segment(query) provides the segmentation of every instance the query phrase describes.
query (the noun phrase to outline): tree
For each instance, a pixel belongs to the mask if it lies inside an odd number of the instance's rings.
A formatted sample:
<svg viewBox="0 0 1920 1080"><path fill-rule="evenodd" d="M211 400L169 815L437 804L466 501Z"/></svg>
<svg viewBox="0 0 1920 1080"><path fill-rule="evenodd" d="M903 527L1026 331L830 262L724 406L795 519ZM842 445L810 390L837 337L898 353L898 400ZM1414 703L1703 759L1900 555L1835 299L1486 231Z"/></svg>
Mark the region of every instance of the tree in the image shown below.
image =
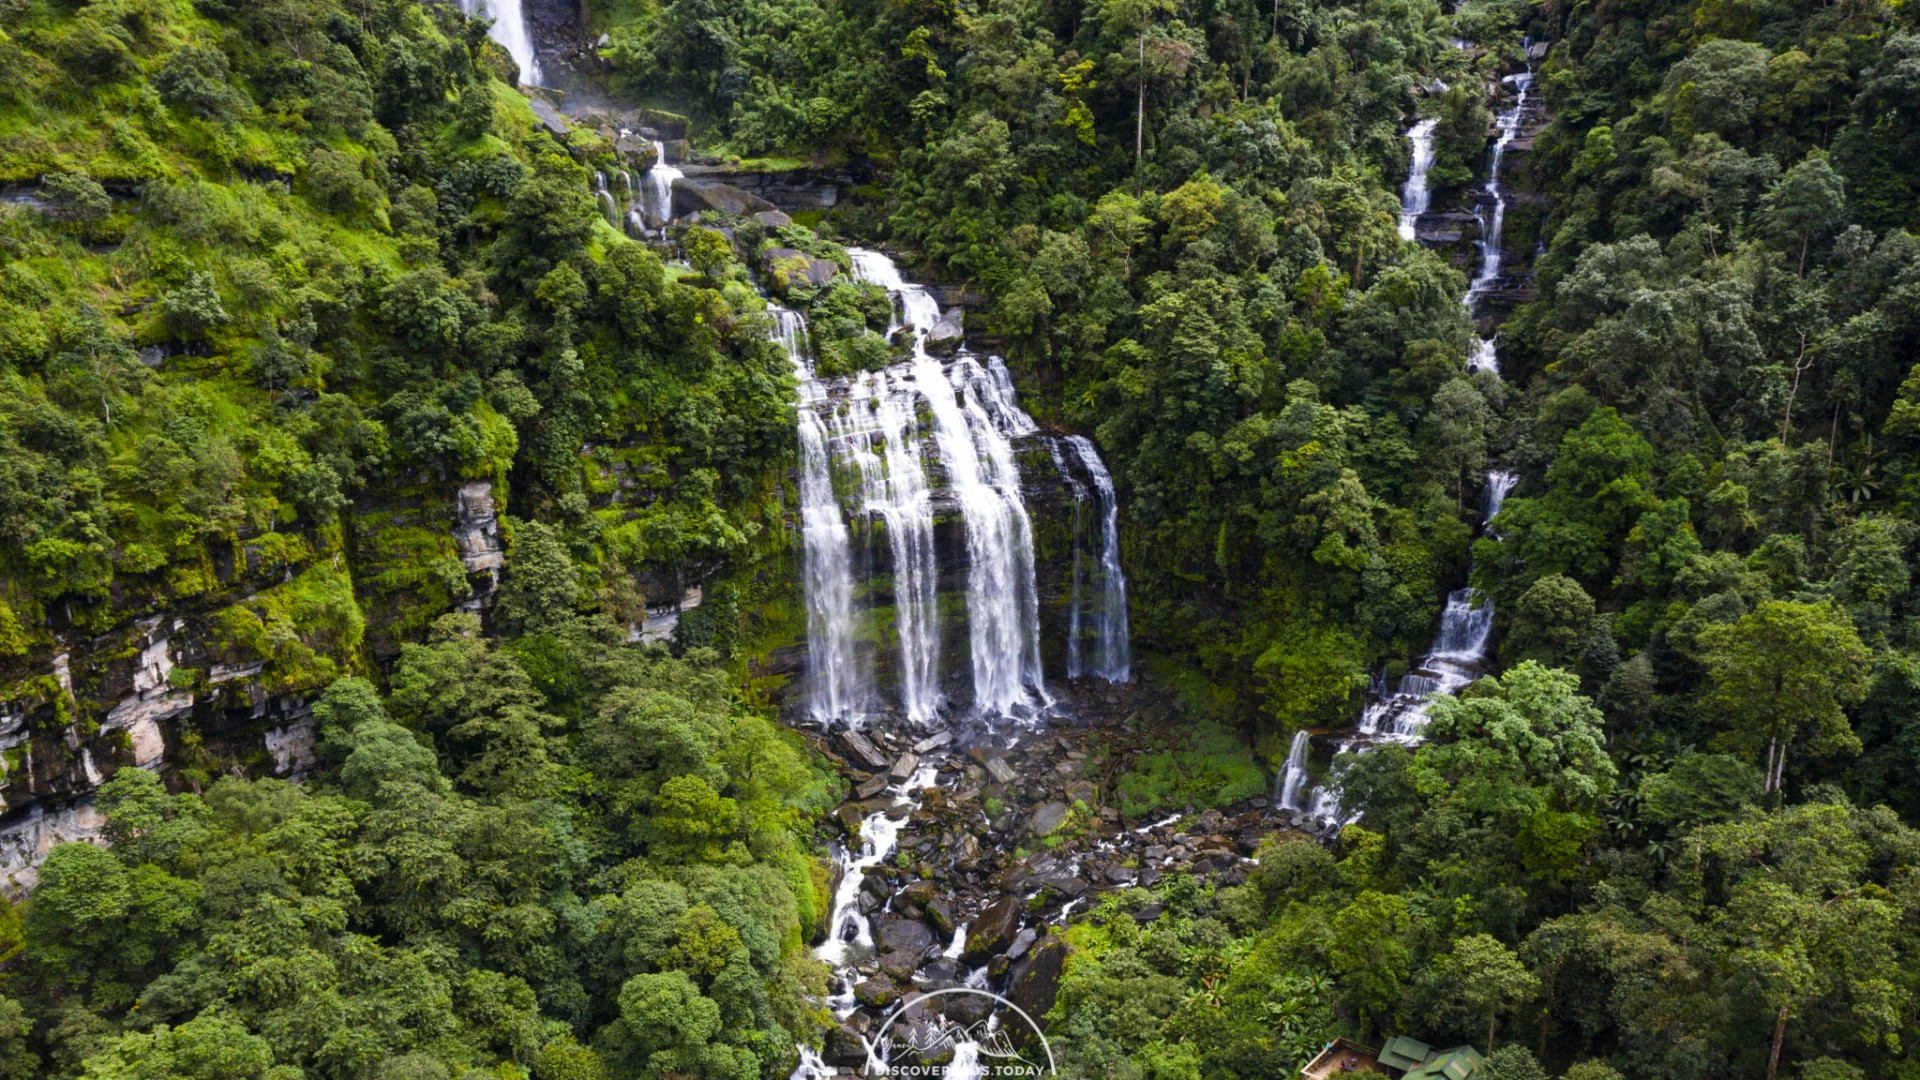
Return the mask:
<svg viewBox="0 0 1920 1080"><path fill-rule="evenodd" d="M508 554L505 578L499 592L496 609L506 625L530 632L553 627L571 614L578 595L578 583L572 559L556 529L541 522L521 522L512 527L512 545Z"/></svg>
<svg viewBox="0 0 1920 1080"><path fill-rule="evenodd" d="M1771 235L1786 242L1798 241L1798 273L1804 278L1808 254L1814 240L1838 230L1846 221L1846 201L1843 182L1824 152L1815 151L1786 172L1763 199L1763 225Z"/></svg>
<svg viewBox="0 0 1920 1080"><path fill-rule="evenodd" d="M1534 660L1553 666L1567 666L1577 659L1576 651L1587 638L1595 613L1595 603L1578 582L1562 574L1551 574L1534 581L1515 606L1506 644L1513 661Z"/></svg>
<svg viewBox="0 0 1920 1080"><path fill-rule="evenodd" d="M1442 386L1433 396L1432 407L1421 425L1432 450L1437 471L1446 476L1456 495L1456 511L1464 507L1464 487L1486 467L1488 430L1494 416L1478 388L1467 378L1454 378Z"/></svg>
<svg viewBox="0 0 1920 1080"><path fill-rule="evenodd" d="M1468 1010L1486 1015L1487 1020L1487 1053L1491 1056L1498 1014L1531 1000L1539 992L1539 981L1525 967L1513 952L1489 934L1475 934L1455 942L1451 954L1441 962L1439 975L1446 983L1446 995Z"/></svg>
<svg viewBox="0 0 1920 1080"><path fill-rule="evenodd" d="M1701 704L1730 729L1721 738L1727 746L1754 754L1764 748L1763 791L1770 793L1780 791L1788 745L1803 728L1811 733L1810 747L1815 754L1858 753L1861 747L1842 706L1864 699L1872 657L1844 613L1829 602L1768 601L1734 622L1709 625L1699 635L1701 658L1711 680Z"/></svg>
<svg viewBox="0 0 1920 1080"><path fill-rule="evenodd" d="M1340 978L1342 989L1360 1016L1362 1032L1380 1027L1380 1021L1397 1008L1405 981L1412 968L1413 954L1405 938L1412 918L1405 901L1397 895L1369 890L1360 893L1331 919L1332 937L1328 945L1329 963Z"/></svg>

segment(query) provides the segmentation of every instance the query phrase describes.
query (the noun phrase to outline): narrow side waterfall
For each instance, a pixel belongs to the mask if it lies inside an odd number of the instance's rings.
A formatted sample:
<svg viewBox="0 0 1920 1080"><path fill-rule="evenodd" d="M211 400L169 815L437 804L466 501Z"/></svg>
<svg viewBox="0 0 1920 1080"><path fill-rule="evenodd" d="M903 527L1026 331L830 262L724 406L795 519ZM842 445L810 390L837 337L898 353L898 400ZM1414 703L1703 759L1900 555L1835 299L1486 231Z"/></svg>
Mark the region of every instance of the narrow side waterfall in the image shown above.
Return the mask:
<svg viewBox="0 0 1920 1080"><path fill-rule="evenodd" d="M1311 749L1311 734L1304 729L1295 733L1282 777L1280 805L1283 809L1297 811L1307 809L1302 802L1310 776L1308 765Z"/></svg>
<svg viewBox="0 0 1920 1080"><path fill-rule="evenodd" d="M1066 439L1091 478L1101 526L1101 542L1099 560L1099 601L1092 613L1091 621L1094 639L1092 672L1111 682L1131 682L1131 660L1125 576L1120 561L1117 494L1111 477L1091 441L1076 434ZM1074 622L1079 623L1079 558L1076 550L1076 589Z"/></svg>
<svg viewBox="0 0 1920 1080"><path fill-rule="evenodd" d="M1508 199L1501 182L1501 173L1508 149L1518 136L1524 119L1534 74L1530 62L1526 71L1507 76L1503 81L1512 85L1516 92L1515 103L1495 116L1497 137L1490 153L1485 194L1490 205L1484 210L1475 210L1481 225L1481 265L1463 301L1471 314L1476 312L1480 301L1496 284L1502 268L1502 237ZM1499 372L1496 336L1477 339L1469 359L1469 370ZM1529 42L1523 38L1523 52Z"/></svg>
<svg viewBox="0 0 1920 1080"><path fill-rule="evenodd" d="M1071 524L1073 541L1067 646L1067 666L1069 679L1080 678L1085 672L1082 643L1082 612L1086 577L1081 548L1083 521L1082 509L1088 498L1087 488L1073 473L1061 451L1061 439L1049 440L1049 448L1058 474L1074 496Z"/></svg>
<svg viewBox="0 0 1920 1080"><path fill-rule="evenodd" d="M663 143L655 141L656 161L645 177L645 189L647 194L644 210L662 224L673 220L672 194L673 182L685 176L682 170L668 163L666 151Z"/></svg>
<svg viewBox="0 0 1920 1080"><path fill-rule="evenodd" d="M622 223L618 206L608 186L607 174L597 169L594 174L595 182L595 196L603 215L615 229L619 229Z"/></svg>
<svg viewBox="0 0 1920 1080"><path fill-rule="evenodd" d="M1430 202L1428 175L1434 159L1434 134L1439 120L1430 118L1415 123L1407 134L1412 144L1409 175L1402 192L1402 206L1398 230L1401 239L1407 241L1416 240L1416 219L1428 210Z"/></svg>
<svg viewBox="0 0 1920 1080"><path fill-rule="evenodd" d="M519 68L521 85L543 86L543 78L526 21L521 0L460 0L461 11L470 16L485 16L494 20L488 35L507 50Z"/></svg>

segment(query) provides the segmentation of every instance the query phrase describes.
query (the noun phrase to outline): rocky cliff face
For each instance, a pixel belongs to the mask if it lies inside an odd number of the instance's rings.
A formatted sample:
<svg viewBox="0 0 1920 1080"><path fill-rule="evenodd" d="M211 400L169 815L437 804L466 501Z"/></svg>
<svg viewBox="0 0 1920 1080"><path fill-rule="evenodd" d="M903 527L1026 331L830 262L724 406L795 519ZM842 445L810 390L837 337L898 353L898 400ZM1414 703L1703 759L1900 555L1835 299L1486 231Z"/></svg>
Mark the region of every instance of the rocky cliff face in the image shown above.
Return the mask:
<svg viewBox="0 0 1920 1080"><path fill-rule="evenodd" d="M335 527L240 537L209 546L201 571L141 585L123 577L106 598L64 597L45 604L37 641L23 656L0 659L0 885L17 890L33 884L36 866L55 843L94 838L102 824L91 803L94 790L119 767L161 771L172 787L198 789L224 773L299 777L314 763L310 698L340 674L367 670L372 660L397 653L399 641L455 605L478 607L490 597L503 559L491 482L432 482L367 497Z"/></svg>

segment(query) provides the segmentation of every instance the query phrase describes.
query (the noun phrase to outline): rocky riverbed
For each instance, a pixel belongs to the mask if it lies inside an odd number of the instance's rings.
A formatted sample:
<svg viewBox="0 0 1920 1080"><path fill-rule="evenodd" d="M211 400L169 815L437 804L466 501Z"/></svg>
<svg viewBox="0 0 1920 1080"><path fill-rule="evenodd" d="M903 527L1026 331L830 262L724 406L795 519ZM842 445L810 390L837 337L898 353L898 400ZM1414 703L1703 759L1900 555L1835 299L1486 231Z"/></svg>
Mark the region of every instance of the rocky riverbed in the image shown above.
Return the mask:
<svg viewBox="0 0 1920 1080"><path fill-rule="evenodd" d="M1296 823L1265 797L1222 809L1159 807L1135 820L1121 814L1116 787L1136 756L1161 748L1184 720L1173 699L1150 686L1086 680L1069 687L1046 721L1032 726L964 724L937 730L900 726L808 733L850 781L850 795L832 817L836 911L818 931L818 952L836 967L830 1000L836 1020L813 1076L865 1070L884 1020L916 995L965 986L995 991L1037 1019L1052 1008L1069 949L1062 933L1071 916L1087 912L1110 891L1151 887L1168 874L1187 873L1226 885L1244 883L1261 840ZM950 1049L920 1055L909 1049L941 1042L930 1034L944 1027L977 1028L995 1007L988 998L960 993L915 1003L902 1012L889 1033L892 1063L941 1061ZM1158 904L1135 910L1142 922L1159 917Z"/></svg>

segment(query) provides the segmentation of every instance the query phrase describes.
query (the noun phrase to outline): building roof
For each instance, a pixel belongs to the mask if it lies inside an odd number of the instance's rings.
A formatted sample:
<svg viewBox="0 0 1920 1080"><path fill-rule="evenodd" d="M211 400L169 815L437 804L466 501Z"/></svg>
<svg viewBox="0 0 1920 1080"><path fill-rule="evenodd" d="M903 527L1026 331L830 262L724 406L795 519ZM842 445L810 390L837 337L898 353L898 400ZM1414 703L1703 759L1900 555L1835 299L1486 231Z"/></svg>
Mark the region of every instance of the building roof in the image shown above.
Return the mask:
<svg viewBox="0 0 1920 1080"><path fill-rule="evenodd" d="M1470 1046L1461 1046L1434 1054L1421 1064L1405 1073L1401 1080L1467 1080L1478 1075L1485 1063L1485 1058L1479 1051Z"/></svg>
<svg viewBox="0 0 1920 1080"><path fill-rule="evenodd" d="M1433 1053L1427 1044L1407 1036L1396 1036L1387 1040L1380 1050L1379 1057L1380 1063L1398 1070L1406 1070L1414 1068L1424 1062Z"/></svg>

